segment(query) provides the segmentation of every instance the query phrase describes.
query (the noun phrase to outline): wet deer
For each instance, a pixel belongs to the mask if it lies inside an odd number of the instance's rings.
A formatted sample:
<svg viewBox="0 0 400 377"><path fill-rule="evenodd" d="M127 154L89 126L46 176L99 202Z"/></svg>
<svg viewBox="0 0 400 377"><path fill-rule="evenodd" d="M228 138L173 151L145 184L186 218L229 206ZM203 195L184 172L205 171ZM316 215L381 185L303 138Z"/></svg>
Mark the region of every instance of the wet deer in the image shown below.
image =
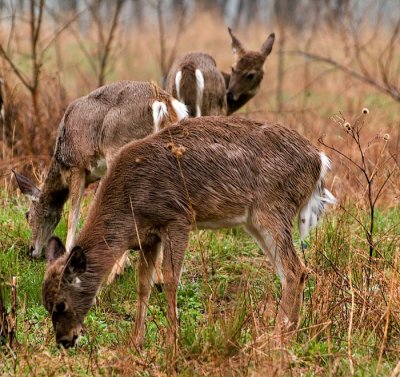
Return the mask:
<svg viewBox="0 0 400 377"><path fill-rule="evenodd" d="M151 83L130 81L120 81L97 89L89 94L74 101L69 105L58 127L55 150L43 185L40 190L30 179L15 172L16 177L20 190L31 199L31 206L26 215L31 231L30 252L33 257L39 257L44 246L48 241L61 218L63 207L69 196L71 204L68 221L68 232L66 246L68 251L72 248L78 223L81 201L84 191L88 184L101 178L105 173L110 162L121 147L129 142L143 137L181 119L187 115L186 107L163 90Z"/></svg>
<svg viewBox="0 0 400 377"><path fill-rule="evenodd" d="M182 102L188 107L189 115L193 117L212 115L230 115L241 107L257 94L264 74L263 66L267 56L271 53L275 38L274 33L270 34L259 51L246 50L238 38L233 34L232 30L228 28L231 37L234 60L231 74L219 71L213 57L203 52L190 52L177 59L174 63L167 77L165 86L167 91Z"/></svg>
<svg viewBox="0 0 400 377"><path fill-rule="evenodd" d="M298 323L304 285L308 271L297 254L292 239L293 218L298 214L300 235L304 238L323 212L325 204L334 202L333 196L324 186L324 178L329 167L329 159L307 140L295 131L276 124L260 123L236 117L217 116L186 119L157 133L123 147L111 165L96 194L83 228L70 255L66 255L64 245L56 238L52 238L48 247L48 262L42 289L43 303L52 317L57 342L66 347L74 346L86 316L102 283L116 259L127 249L139 250L138 267L138 298L133 339L136 346L142 347L145 333L144 324L158 258L163 247L162 269L168 307L167 312L169 327L167 340L175 345L177 334L177 289L182 270L183 259L191 230L205 228L212 229L241 226L251 235L265 253L281 280L282 296L277 322L278 331L295 329Z"/></svg>

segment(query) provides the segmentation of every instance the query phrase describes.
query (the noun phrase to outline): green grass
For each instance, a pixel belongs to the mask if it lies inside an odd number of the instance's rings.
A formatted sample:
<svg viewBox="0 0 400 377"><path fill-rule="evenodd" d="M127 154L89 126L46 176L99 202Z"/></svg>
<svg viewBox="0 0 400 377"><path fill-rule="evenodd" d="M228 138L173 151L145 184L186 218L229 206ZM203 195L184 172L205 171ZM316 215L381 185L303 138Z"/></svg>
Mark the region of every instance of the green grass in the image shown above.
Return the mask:
<svg viewBox="0 0 400 377"><path fill-rule="evenodd" d="M388 375L397 363L400 352L399 295L390 295L390 284L395 273L394 287L399 289L398 268L395 272L392 267L399 247L399 232L400 216L398 208L377 213L377 239L390 230L379 245L379 255L373 261L370 288L366 286L367 249L360 227L344 211L336 210L328 214L317 230L313 232L304 255L306 263L311 271L305 290L300 328L292 343L281 349L274 348L269 339L272 333L281 290L279 280L254 242L241 229L193 232L178 293L178 305L180 312L180 349L177 366L180 375L244 375L254 372L263 375L266 370L277 375L350 375L352 362L355 376ZM30 234L24 217L28 204L25 200L2 193L0 216L0 286L8 310L10 306L10 276L17 276L17 322L16 341L11 352L4 347L0 353L0 375L54 375L121 374L149 376L155 374L164 375L168 369L165 335L166 323L164 294L154 290L149 305L145 346L141 354L130 346L130 335L135 315L137 277L133 267L111 285L103 287L85 322L85 331L77 348L67 351L56 348L50 319L41 303L41 284L45 268L45 260L30 260L25 253ZM384 352L378 369L378 362L385 329L385 314L391 299L391 312ZM66 215L55 232L65 240L66 230ZM350 345L348 336L351 314L353 318ZM352 289L349 285L349 270L352 278ZM356 301L352 305L352 290ZM135 253L130 257L135 261Z"/></svg>

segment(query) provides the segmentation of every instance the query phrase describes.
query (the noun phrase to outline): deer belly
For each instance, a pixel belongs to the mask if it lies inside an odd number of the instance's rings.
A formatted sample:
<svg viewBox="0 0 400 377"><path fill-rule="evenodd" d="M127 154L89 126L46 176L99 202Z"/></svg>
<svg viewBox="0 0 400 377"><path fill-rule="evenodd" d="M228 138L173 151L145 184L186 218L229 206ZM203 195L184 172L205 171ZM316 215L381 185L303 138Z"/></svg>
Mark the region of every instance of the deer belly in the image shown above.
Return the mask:
<svg viewBox="0 0 400 377"><path fill-rule="evenodd" d="M224 217L222 218L214 218L197 220L196 223L198 229L210 229L229 228L245 224L248 222L248 211L247 209L242 213Z"/></svg>

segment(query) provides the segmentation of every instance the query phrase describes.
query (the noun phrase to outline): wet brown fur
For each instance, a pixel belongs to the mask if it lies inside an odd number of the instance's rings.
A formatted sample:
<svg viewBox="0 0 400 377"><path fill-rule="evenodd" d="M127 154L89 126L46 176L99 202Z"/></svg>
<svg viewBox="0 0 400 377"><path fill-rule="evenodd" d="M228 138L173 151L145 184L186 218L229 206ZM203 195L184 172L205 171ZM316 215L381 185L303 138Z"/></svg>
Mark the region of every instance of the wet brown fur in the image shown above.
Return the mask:
<svg viewBox="0 0 400 377"><path fill-rule="evenodd" d="M96 194L83 229L77 238L76 247L87 259L87 270L79 276L83 294L77 295L73 286L67 284L68 273L59 274L67 264L64 256L48 264L43 290L44 304L48 310L62 297L73 297L71 308L83 318L89 309L97 290L114 263L128 248L140 250L138 269L139 278L137 311L134 335L135 345L142 346L144 337L144 323L150 291L154 281L154 266L159 256L159 245L163 244L164 252L163 262L164 286L168 303L169 339L175 345L177 332L176 293L190 230L194 228L216 228L243 225L259 244L280 276L282 283L282 297L277 322L277 329L294 330L297 325L307 271L296 252L292 240L293 217L307 203L321 178L321 157L318 149L295 131L276 124L260 123L236 117L202 117L182 121L142 140L125 145L116 157ZM54 288L60 279L64 282L55 298Z"/></svg>

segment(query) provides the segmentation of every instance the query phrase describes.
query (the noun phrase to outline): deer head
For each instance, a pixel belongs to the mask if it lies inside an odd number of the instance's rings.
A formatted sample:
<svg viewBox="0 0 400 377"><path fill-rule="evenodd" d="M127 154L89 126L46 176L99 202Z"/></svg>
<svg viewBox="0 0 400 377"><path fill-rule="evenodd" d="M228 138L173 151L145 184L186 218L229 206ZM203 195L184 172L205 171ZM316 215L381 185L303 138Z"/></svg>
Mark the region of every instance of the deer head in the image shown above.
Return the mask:
<svg viewBox="0 0 400 377"><path fill-rule="evenodd" d="M84 318L93 303L93 298L88 293L87 287L83 292L85 285L80 278L86 271L86 257L82 248L78 247L73 248L71 253L66 253L66 249L60 240L56 237L51 237L47 247L47 264L46 275L42 287L42 298L43 304L49 313L50 313L56 338L56 342L66 348L74 346L82 329Z"/></svg>
<svg viewBox="0 0 400 377"><path fill-rule="evenodd" d="M228 28L232 42L232 49L234 57L234 62L232 66L232 72L230 76L229 85L227 91L227 97L228 101L238 101L240 96L250 97L250 98L254 96L258 90L264 74L263 65L268 55L271 53L275 38L275 34L271 33L261 47L260 51L251 51L245 49L239 39L235 36L230 28Z"/></svg>
<svg viewBox="0 0 400 377"><path fill-rule="evenodd" d="M29 254L35 258L40 257L43 248L50 238L56 226L61 219L63 203L66 202L64 198L68 193L63 190L59 190L57 195L53 195L50 197L44 193L27 177L13 170L14 175L21 192L29 198L31 202L30 209L26 212L25 216L31 230L31 234L29 248ZM61 199L62 203L60 206L60 200L56 199Z"/></svg>

